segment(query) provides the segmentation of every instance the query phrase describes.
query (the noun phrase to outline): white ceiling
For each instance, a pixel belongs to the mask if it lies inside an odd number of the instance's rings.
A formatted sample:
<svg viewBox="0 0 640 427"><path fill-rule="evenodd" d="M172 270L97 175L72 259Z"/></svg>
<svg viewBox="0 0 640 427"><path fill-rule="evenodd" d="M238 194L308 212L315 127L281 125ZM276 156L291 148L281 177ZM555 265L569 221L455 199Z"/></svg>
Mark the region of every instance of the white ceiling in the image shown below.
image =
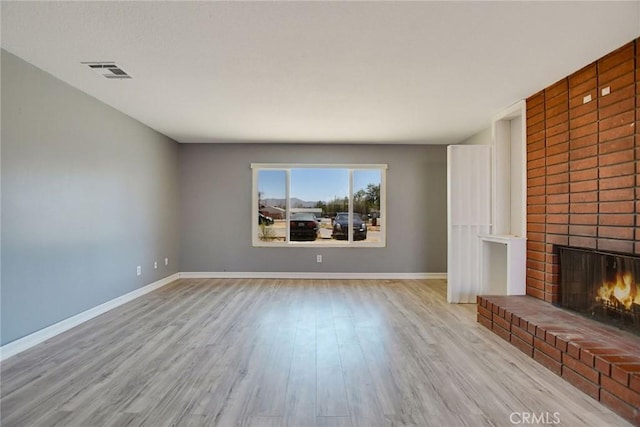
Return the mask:
<svg viewBox="0 0 640 427"><path fill-rule="evenodd" d="M545 87L640 35L640 2L179 2L2 2L1 47L179 142L312 142L335 143L456 143L488 126L492 117L505 107ZM82 65L81 61L114 61L132 76L132 80L107 80Z"/></svg>

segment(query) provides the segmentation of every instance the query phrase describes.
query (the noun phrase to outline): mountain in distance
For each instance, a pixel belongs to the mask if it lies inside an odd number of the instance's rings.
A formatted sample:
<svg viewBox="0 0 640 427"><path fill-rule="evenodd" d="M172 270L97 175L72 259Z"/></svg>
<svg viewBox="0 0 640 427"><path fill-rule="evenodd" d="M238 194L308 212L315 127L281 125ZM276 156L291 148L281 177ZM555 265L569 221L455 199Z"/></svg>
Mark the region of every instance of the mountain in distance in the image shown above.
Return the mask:
<svg viewBox="0 0 640 427"><path fill-rule="evenodd" d="M295 197L290 199L291 207L314 208L318 201L308 202L310 201L304 201ZM268 206L285 206L285 199L283 198L279 199L275 198L270 198L261 200L261 204Z"/></svg>

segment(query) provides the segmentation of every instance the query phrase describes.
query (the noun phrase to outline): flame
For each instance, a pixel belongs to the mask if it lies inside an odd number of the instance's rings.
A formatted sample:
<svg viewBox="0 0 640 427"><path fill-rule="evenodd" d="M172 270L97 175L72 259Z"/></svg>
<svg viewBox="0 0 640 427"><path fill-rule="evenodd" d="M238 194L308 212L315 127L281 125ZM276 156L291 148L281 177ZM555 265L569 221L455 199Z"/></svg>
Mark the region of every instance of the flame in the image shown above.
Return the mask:
<svg viewBox="0 0 640 427"><path fill-rule="evenodd" d="M638 286L630 273L617 274L614 281L603 283L601 287L597 290L597 295L596 300L600 302L604 302L612 304L618 303L624 306L627 310L631 310L633 304L640 305L640 293L638 290Z"/></svg>

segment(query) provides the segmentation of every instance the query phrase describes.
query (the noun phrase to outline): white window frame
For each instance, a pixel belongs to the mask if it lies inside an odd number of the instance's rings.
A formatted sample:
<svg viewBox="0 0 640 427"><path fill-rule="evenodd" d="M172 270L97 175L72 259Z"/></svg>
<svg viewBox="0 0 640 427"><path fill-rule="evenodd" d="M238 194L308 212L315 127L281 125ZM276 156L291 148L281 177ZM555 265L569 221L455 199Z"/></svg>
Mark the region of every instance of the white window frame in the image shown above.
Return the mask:
<svg viewBox="0 0 640 427"><path fill-rule="evenodd" d="M388 168L388 164L349 164L315 163L311 164L301 163L252 163L252 197L251 210L252 247L290 247L294 248L307 247L319 248L342 247L377 248L386 246L386 172ZM255 224L257 212L259 211L258 176L259 172L265 170L279 170L285 172L286 180L285 198L286 202L286 213L285 224L290 224L290 176L291 170L302 168L329 169L347 169L349 176L348 202L349 218L349 223L353 223L353 172L361 170L380 170L380 217L378 221L381 231L380 242L353 241L353 229L349 227L348 239L344 241L333 240L329 242L304 242L290 241L289 229L287 225L285 242L272 242L264 241L259 238L258 229Z"/></svg>

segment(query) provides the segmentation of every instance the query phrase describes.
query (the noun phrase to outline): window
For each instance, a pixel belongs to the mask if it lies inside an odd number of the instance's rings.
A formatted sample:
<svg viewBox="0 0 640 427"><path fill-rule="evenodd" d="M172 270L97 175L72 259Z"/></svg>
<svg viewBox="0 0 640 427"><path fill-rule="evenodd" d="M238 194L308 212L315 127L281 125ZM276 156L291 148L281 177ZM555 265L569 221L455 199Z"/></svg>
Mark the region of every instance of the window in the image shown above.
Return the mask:
<svg viewBox="0 0 640 427"><path fill-rule="evenodd" d="M385 247L385 185L386 165L297 165L275 164L252 164L253 178L253 214L252 238L254 246L290 246L343 247L347 246L368 247Z"/></svg>

